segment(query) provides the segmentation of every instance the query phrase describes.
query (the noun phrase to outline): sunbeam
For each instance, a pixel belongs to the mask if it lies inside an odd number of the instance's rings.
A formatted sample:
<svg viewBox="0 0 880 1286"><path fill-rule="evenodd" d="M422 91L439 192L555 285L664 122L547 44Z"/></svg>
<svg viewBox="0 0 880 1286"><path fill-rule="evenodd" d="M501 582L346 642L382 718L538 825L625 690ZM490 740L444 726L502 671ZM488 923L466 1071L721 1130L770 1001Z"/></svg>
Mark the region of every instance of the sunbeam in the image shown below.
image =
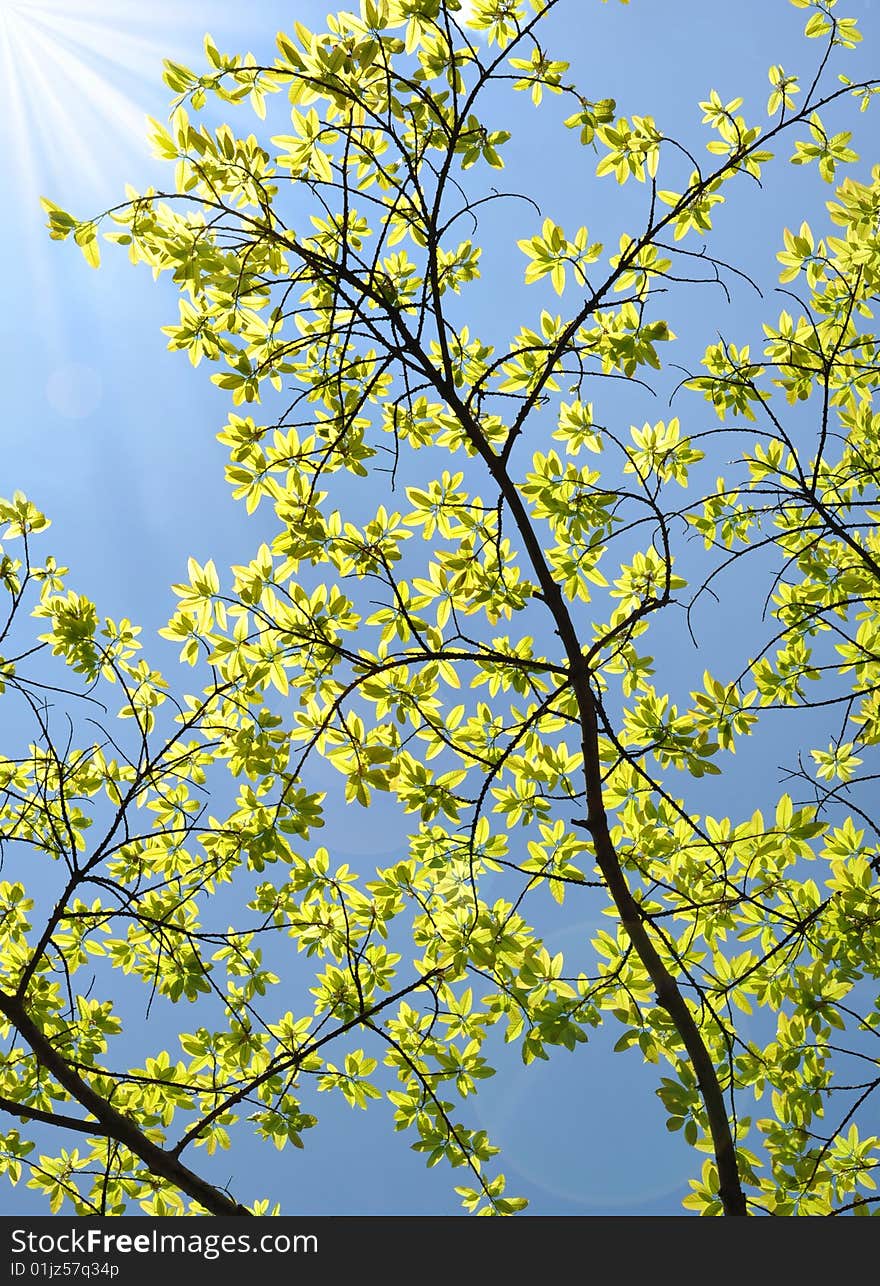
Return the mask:
<svg viewBox="0 0 880 1286"><path fill-rule="evenodd" d="M152 0L148 7L130 0L0 0L0 137L4 146L5 233L19 260L27 263L47 339L56 333L50 253L39 197L44 196L85 212L97 211L116 196L120 174L143 177L151 161L146 116L162 115L168 95L161 81L162 58L172 54L175 44L193 44L207 16L201 3L181 7L170 0Z"/></svg>

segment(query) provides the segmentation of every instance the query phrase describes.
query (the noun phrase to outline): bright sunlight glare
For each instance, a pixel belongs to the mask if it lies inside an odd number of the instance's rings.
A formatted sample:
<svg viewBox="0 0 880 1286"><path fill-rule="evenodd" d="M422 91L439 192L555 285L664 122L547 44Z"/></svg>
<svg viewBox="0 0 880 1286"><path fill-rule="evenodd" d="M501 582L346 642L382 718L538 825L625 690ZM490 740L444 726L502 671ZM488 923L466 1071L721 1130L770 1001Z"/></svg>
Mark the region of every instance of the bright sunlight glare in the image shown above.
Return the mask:
<svg viewBox="0 0 880 1286"><path fill-rule="evenodd" d="M152 0L146 5L134 0L0 0L0 131L7 174L3 215L4 240L14 242L19 260L26 260L46 315L52 311L50 247L39 199L43 195L76 212L91 213L110 203L118 193L121 176L142 182L150 159L146 116L164 114L169 96L161 80L162 58L175 55L174 44L200 42L204 12L201 3L183 5L171 0ZM51 331L52 317L43 318Z"/></svg>
<svg viewBox="0 0 880 1286"><path fill-rule="evenodd" d="M125 19L126 6L107 0L0 0L0 88L9 136L7 150L20 174L63 182L71 176L82 194L100 189L102 160L110 144L142 149L145 113L136 100L147 76L155 76L163 57L152 36ZM19 190L24 201L33 197L33 184L27 181ZM150 5L154 22L159 16L155 10L167 7L172 21L171 5Z"/></svg>

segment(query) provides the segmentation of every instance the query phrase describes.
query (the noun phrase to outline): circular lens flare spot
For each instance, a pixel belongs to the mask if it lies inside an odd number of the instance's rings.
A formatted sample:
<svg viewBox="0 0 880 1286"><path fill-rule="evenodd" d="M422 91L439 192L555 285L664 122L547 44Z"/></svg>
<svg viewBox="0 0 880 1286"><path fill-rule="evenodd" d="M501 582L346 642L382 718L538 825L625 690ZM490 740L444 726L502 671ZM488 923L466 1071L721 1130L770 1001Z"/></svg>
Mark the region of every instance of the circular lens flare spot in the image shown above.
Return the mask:
<svg viewBox="0 0 880 1286"><path fill-rule="evenodd" d="M77 363L68 363L53 370L46 383L46 397L51 407L63 418L71 420L82 420L91 415L101 402L103 390L100 375L93 367Z"/></svg>

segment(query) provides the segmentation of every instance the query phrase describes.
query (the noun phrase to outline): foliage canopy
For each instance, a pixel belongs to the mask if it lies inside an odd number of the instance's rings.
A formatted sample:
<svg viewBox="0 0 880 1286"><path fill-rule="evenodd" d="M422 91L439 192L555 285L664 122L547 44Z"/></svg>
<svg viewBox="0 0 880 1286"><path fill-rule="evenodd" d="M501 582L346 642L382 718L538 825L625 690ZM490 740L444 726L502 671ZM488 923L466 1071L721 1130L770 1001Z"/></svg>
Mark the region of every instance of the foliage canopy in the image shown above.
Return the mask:
<svg viewBox="0 0 880 1286"><path fill-rule="evenodd" d="M824 1214L875 1209L880 847L870 792L880 732L880 417L871 406L879 372L872 314L880 280L880 170L858 171L848 115L868 108L878 84L834 80L860 33L831 0L791 0L806 16L806 73L770 67L768 102L702 101L703 141L685 147L657 122L582 91L545 41L546 20L565 0L427 0L364 0L316 33L295 22L271 67L205 42L204 69L165 65L173 112L153 140L175 171L169 190L137 192L99 218L78 219L46 200L51 236L73 239L96 267L101 235L173 282L181 299L167 338L229 395L227 480L259 532L251 558L226 572L191 558L164 636L180 649L174 677L157 670L131 621L106 618L42 549L47 518L20 492L3 502L1 694L29 709L34 738L0 757L0 1114L0 1169L44 1192L52 1212L268 1213L266 1194L223 1191L198 1162L249 1129L277 1148L306 1146L322 1090L360 1107L387 1095L398 1126L430 1164L448 1162L465 1210L506 1214L520 1209L468 1108L487 1077L496 1032L529 1062L563 1048L584 1059L591 1031L608 1017L657 1069L662 1113L695 1150L690 1209L705 1214ZM718 207L789 161L831 188L824 226L784 230L778 255L785 309L765 312L763 335L714 338L677 393L674 417L621 428L619 406L670 375L673 332L659 313L665 292L724 291L747 270L711 254ZM593 201L610 201L615 184L638 191L612 246L498 192L512 94L526 97L564 141ZM326 800L311 771L319 757L334 769L353 809L388 794L403 817L395 858L379 870L352 871L319 842ZM780 717L815 746L792 766L790 789L761 812L736 788L722 817L702 807L707 778L729 773ZM522 222L510 252L527 288L522 325L474 334L467 293L480 290L481 230L506 200ZM666 618L684 638L695 602L741 595L744 632L683 697ZM568 956L548 949L554 906L575 901L608 926ZM114 996L121 974L140 984L177 1038L157 1047Z"/></svg>

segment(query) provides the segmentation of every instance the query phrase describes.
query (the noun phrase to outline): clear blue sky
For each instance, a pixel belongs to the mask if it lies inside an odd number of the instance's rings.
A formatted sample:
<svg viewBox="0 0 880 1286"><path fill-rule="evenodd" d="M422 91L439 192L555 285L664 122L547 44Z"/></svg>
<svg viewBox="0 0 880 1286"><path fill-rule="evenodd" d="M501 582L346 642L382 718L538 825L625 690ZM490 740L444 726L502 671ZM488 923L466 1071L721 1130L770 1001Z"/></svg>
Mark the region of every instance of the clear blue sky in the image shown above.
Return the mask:
<svg viewBox="0 0 880 1286"><path fill-rule="evenodd" d="M183 577L187 554L224 565L245 560L258 542L223 480L224 451L214 438L228 411L226 400L183 356L168 354L159 327L177 318L172 289L106 246L102 271L91 272L74 248L49 242L37 198L41 193L83 216L117 201L127 180L139 188L171 180L143 143L142 118L166 114L168 93L159 78L162 55L197 65L205 30L221 46L271 57L274 33L295 17L316 26L329 6L310 0L142 4L133 0L24 0L18 5L0 2L0 128L6 172L0 214L3 253L3 413L0 422L0 496L24 489L53 518L52 551L73 569L72 583L95 598L102 614L130 617L150 631L163 624L173 606L168 584ZM619 1031L610 1025L572 1056L561 1050L549 1064L513 1069L487 1084L474 1109L502 1150L509 1191L528 1197L534 1214L678 1213L693 1158L663 1127L663 1113L653 1096L654 1069L641 1067L638 1055L610 1056ZM563 0L548 42L593 97L614 96L622 112L654 115L662 129L702 150L697 103L716 87L724 99L743 94L750 117L763 117L769 63L806 73L816 48L799 39L804 17L784 0L741 0L736 6L697 0L635 0L626 8L593 0ZM246 1200L255 1185L284 1204L285 1213L459 1213L451 1172L441 1166L429 1172L402 1135L393 1135L387 1105L362 1113L325 1094L320 1126L306 1137L307 1151L248 1150L223 1157L214 1172ZM597 191L618 202L610 184L599 190L570 167L589 165L560 130L543 134L549 118L518 105L509 184L538 197L544 213L607 238L627 205L596 205ZM745 190L720 221L716 253L757 266L771 287L781 228L816 212L816 177L781 165L765 194ZM483 262L494 293L480 296L478 330L512 307L522 262L513 241L537 230L525 206L510 205L500 218ZM761 314L760 302L743 288L727 309L718 293L686 296L687 313L670 318L691 359L719 328L745 331ZM336 832L336 851L367 866L384 856L394 812L384 806ZM859 18L867 42L849 64L851 76L880 71L880 10L869 0L849 0L841 9ZM630 390L615 404L633 424L665 412ZM0 1213L11 1214L43 1210L24 1189L0 1189ZM596 926L573 917L547 945L560 950ZM724 626L703 621L708 647Z"/></svg>

